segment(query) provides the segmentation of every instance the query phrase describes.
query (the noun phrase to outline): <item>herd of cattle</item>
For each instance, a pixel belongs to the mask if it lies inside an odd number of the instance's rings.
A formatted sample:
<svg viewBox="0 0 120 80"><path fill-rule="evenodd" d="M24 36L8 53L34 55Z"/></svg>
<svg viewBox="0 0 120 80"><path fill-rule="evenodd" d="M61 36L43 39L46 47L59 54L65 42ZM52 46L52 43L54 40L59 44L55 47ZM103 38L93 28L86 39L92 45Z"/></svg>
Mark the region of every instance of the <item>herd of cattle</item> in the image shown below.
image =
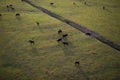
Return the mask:
<svg viewBox="0 0 120 80"><path fill-rule="evenodd" d="M12 11L10 10L15 11L15 9L11 3L10 5L8 5L6 6L8 11ZM56 4L52 2L51 1L50 5L53 6ZM106 7L104 6L101 7L103 8L101 9L106 10ZM16 16L20 16L20 13L17 13ZM71 4L76 5L78 5L74 2ZM87 2L84 2L84 5L87 5ZM1 17L3 15L1 14L0 14ZM20 1L25 1L23 0L22 0Z"/></svg>
<svg viewBox="0 0 120 80"><path fill-rule="evenodd" d="M62 43L64 46L68 46L69 43L66 41L63 40L66 38L67 38L68 34L63 34L63 32L60 28L58 31L58 35L62 36L60 38L56 40L58 43ZM7 7L7 11L15 11L15 9L12 4L10 4L5 7ZM28 40L28 42L32 45L36 44L35 43L35 41L33 40ZM75 64L75 66L79 67L80 65L79 61L77 61L73 64ZM21 15L19 14L21 13L16 13L15 15L16 17ZM55 3L51 2L50 4L51 6L55 5ZM104 6L101 8L104 10L107 8ZM91 36L91 34L90 33L86 33L86 35ZM36 22L37 26L39 26L39 22ZM73 5L76 5L75 1L74 3L73 1ZM87 5L86 1L85 3L84 1L84 5ZM1 14L0 14L1 17L3 15ZM25 0L20 0L23 1Z"/></svg>

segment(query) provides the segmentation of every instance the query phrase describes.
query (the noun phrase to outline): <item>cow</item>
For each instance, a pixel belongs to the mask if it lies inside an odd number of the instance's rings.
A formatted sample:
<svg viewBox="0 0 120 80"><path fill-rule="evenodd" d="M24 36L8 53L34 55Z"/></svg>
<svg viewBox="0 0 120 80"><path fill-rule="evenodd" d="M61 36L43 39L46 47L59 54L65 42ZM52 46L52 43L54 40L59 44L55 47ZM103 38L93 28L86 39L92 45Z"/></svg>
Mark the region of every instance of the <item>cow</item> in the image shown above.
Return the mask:
<svg viewBox="0 0 120 80"><path fill-rule="evenodd" d="M62 33L62 30L60 28L58 31L58 34Z"/></svg>
<svg viewBox="0 0 120 80"><path fill-rule="evenodd" d="M11 9L14 10L16 9L12 7Z"/></svg>
<svg viewBox="0 0 120 80"><path fill-rule="evenodd" d="M91 33L85 33L86 35L91 36Z"/></svg>
<svg viewBox="0 0 120 80"><path fill-rule="evenodd" d="M17 12L16 16L20 16L19 12L18 14Z"/></svg>
<svg viewBox="0 0 120 80"><path fill-rule="evenodd" d="M14 5L11 4L8 6L12 7Z"/></svg>
<svg viewBox="0 0 120 80"><path fill-rule="evenodd" d="M104 7L106 6L101 7L103 8L103 10L107 9Z"/></svg>
<svg viewBox="0 0 120 80"><path fill-rule="evenodd" d="M27 41L32 45L33 44L34 44L36 43L32 40Z"/></svg>
<svg viewBox="0 0 120 80"><path fill-rule="evenodd" d="M8 8L9 8L9 5L5 6Z"/></svg>
<svg viewBox="0 0 120 80"><path fill-rule="evenodd" d="M84 6L85 5L88 3L84 2Z"/></svg>
<svg viewBox="0 0 120 80"><path fill-rule="evenodd" d="M50 3L50 5L54 5L54 3Z"/></svg>
<svg viewBox="0 0 120 80"><path fill-rule="evenodd" d="M56 40L58 41L56 42L61 42L62 40L62 38L60 38Z"/></svg>
<svg viewBox="0 0 120 80"><path fill-rule="evenodd" d="M76 67L79 67L80 66L80 62L78 61L77 61L74 63Z"/></svg>
<svg viewBox="0 0 120 80"><path fill-rule="evenodd" d="M71 23L67 20L64 21L68 24Z"/></svg>
<svg viewBox="0 0 120 80"><path fill-rule="evenodd" d="M64 46L67 45L68 47L68 42L62 42Z"/></svg>
<svg viewBox="0 0 120 80"><path fill-rule="evenodd" d="M73 2L73 5L75 5L75 2Z"/></svg>
<svg viewBox="0 0 120 80"><path fill-rule="evenodd" d="M3 15L1 14L0 14L1 17Z"/></svg>
<svg viewBox="0 0 120 80"><path fill-rule="evenodd" d="M68 36L68 35L69 34L65 34L61 36L64 38Z"/></svg>
<svg viewBox="0 0 120 80"><path fill-rule="evenodd" d="M39 26L39 22L36 22L37 26Z"/></svg>

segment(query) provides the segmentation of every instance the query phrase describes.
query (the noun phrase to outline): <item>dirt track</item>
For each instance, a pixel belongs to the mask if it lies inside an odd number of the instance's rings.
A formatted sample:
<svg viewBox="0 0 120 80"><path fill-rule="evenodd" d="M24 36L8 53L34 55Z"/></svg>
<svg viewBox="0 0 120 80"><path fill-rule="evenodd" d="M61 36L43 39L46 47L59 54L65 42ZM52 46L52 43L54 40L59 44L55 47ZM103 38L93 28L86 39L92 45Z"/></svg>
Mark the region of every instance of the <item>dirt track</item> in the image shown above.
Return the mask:
<svg viewBox="0 0 120 80"><path fill-rule="evenodd" d="M84 33L89 33L90 35L91 36L95 38L105 44L106 44L111 47L119 51L120 51L120 45L117 44L111 41L106 39L106 38L95 32L86 28L86 27L80 25L70 20L62 18L61 16L57 15L54 13L46 9L39 6L34 5L34 4L27 0L23 0L23 1L36 8L42 11L50 16L51 16L69 25L77 29L78 29Z"/></svg>

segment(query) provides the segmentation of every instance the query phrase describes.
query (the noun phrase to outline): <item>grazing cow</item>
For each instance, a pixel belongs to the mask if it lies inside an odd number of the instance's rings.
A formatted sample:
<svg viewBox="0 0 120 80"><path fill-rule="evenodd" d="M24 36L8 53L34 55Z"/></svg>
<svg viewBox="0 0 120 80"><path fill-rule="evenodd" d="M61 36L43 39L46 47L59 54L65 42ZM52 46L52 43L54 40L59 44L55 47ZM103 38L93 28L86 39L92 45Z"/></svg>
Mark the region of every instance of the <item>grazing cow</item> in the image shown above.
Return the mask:
<svg viewBox="0 0 120 80"><path fill-rule="evenodd" d="M18 14L17 12L16 16L20 16L19 12Z"/></svg>
<svg viewBox="0 0 120 80"><path fill-rule="evenodd" d="M65 34L61 36L64 38L68 36L68 35L69 34Z"/></svg>
<svg viewBox="0 0 120 80"><path fill-rule="evenodd" d="M91 33L85 33L86 35L91 36Z"/></svg>
<svg viewBox="0 0 120 80"><path fill-rule="evenodd" d="M62 33L62 30L60 28L58 31L58 34Z"/></svg>
<svg viewBox="0 0 120 80"><path fill-rule="evenodd" d="M32 45L33 44L34 44L36 43L32 40L27 41Z"/></svg>
<svg viewBox="0 0 120 80"><path fill-rule="evenodd" d="M8 4L7 7L8 8L9 8Z"/></svg>
<svg viewBox="0 0 120 80"><path fill-rule="evenodd" d="M12 7L11 9L14 10L16 9Z"/></svg>
<svg viewBox="0 0 120 80"><path fill-rule="evenodd" d="M104 7L106 6L101 7L103 8L103 10L107 9Z"/></svg>
<svg viewBox="0 0 120 80"><path fill-rule="evenodd" d="M3 15L1 14L0 14L1 17Z"/></svg>
<svg viewBox="0 0 120 80"><path fill-rule="evenodd" d="M37 26L39 26L39 22L35 22L37 23Z"/></svg>
<svg viewBox="0 0 120 80"><path fill-rule="evenodd" d="M62 42L64 46L67 45L68 47L68 42Z"/></svg>
<svg viewBox="0 0 120 80"><path fill-rule="evenodd" d="M74 63L76 67L79 67L80 66L80 62L78 61L77 61Z"/></svg>
<svg viewBox="0 0 120 80"><path fill-rule="evenodd" d="M67 20L64 21L68 24L71 23Z"/></svg>
<svg viewBox="0 0 120 80"><path fill-rule="evenodd" d="M85 5L88 3L84 2L84 6Z"/></svg>
<svg viewBox="0 0 120 80"><path fill-rule="evenodd" d="M73 2L73 5L75 5L75 2Z"/></svg>
<svg viewBox="0 0 120 80"><path fill-rule="evenodd" d="M8 6L12 7L14 5L11 4Z"/></svg>
<svg viewBox="0 0 120 80"><path fill-rule="evenodd" d="M58 41L56 42L61 42L62 40L62 38L60 38L56 40Z"/></svg>
<svg viewBox="0 0 120 80"><path fill-rule="evenodd" d="M50 3L50 5L54 5L54 3Z"/></svg>

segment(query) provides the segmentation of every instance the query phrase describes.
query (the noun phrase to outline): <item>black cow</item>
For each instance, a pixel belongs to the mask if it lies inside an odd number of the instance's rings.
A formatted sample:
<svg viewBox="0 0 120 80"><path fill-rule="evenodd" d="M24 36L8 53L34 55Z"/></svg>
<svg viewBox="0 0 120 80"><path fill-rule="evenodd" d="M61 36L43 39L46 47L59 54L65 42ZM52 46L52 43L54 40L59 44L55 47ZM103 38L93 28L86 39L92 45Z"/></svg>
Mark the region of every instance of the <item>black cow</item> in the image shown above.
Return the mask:
<svg viewBox="0 0 120 80"><path fill-rule="evenodd" d="M85 33L86 35L91 36L91 33Z"/></svg>
<svg viewBox="0 0 120 80"><path fill-rule="evenodd" d="M58 34L62 33L62 30L60 28L58 31Z"/></svg>
<svg viewBox="0 0 120 80"><path fill-rule="evenodd" d="M3 15L1 14L0 14L1 17Z"/></svg>
<svg viewBox="0 0 120 80"><path fill-rule="evenodd" d="M54 5L54 3L50 3L50 5Z"/></svg>
<svg viewBox="0 0 120 80"><path fill-rule="evenodd" d="M64 38L68 36L68 35L69 34L65 34L61 36Z"/></svg>
<svg viewBox="0 0 120 80"><path fill-rule="evenodd" d="M64 21L68 24L71 23L67 20Z"/></svg>
<svg viewBox="0 0 120 80"><path fill-rule="evenodd" d="M11 4L8 6L12 7L14 5Z"/></svg>
<svg viewBox="0 0 120 80"><path fill-rule="evenodd" d="M74 63L76 67L79 67L80 66L80 62L78 61L77 61Z"/></svg>
<svg viewBox="0 0 120 80"><path fill-rule="evenodd" d="M68 47L68 42L62 42L64 46L67 45Z"/></svg>
<svg viewBox="0 0 120 80"><path fill-rule="evenodd" d="M101 7L103 8L103 10L107 9L104 7L106 6Z"/></svg>
<svg viewBox="0 0 120 80"><path fill-rule="evenodd" d="M34 44L36 43L32 40L27 41L32 45L33 44Z"/></svg>
<svg viewBox="0 0 120 80"><path fill-rule="evenodd" d="M73 2L73 5L75 5L75 2Z"/></svg>
<svg viewBox="0 0 120 80"><path fill-rule="evenodd" d="M5 6L8 8L9 8L9 5Z"/></svg>
<svg viewBox="0 0 120 80"><path fill-rule="evenodd" d="M12 7L11 9L14 10L16 9Z"/></svg>
<svg viewBox="0 0 120 80"><path fill-rule="evenodd" d="M88 3L84 2L84 6L85 5Z"/></svg>
<svg viewBox="0 0 120 80"><path fill-rule="evenodd" d="M16 16L20 16L19 12L18 14L17 12Z"/></svg>
<svg viewBox="0 0 120 80"><path fill-rule="evenodd" d="M56 40L58 41L56 42L61 42L62 40L62 38L60 38Z"/></svg>
<svg viewBox="0 0 120 80"><path fill-rule="evenodd" d="M37 23L37 26L39 26L39 22L35 22Z"/></svg>

